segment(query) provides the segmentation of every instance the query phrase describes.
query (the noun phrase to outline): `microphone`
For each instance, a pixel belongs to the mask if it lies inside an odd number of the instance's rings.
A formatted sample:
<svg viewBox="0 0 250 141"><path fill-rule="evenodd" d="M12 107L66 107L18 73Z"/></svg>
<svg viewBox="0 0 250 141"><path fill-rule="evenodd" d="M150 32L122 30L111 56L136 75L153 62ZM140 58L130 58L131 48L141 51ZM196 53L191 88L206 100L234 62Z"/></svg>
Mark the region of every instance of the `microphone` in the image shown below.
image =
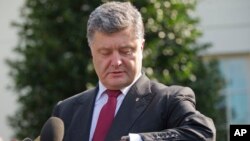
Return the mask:
<svg viewBox="0 0 250 141"><path fill-rule="evenodd" d="M32 139L28 138L26 138L21 141L32 141Z"/></svg>
<svg viewBox="0 0 250 141"><path fill-rule="evenodd" d="M59 118L55 117L50 117L52 118L49 118L43 126L41 132L40 137L40 141L61 141L63 140L64 132L64 125L63 121Z"/></svg>

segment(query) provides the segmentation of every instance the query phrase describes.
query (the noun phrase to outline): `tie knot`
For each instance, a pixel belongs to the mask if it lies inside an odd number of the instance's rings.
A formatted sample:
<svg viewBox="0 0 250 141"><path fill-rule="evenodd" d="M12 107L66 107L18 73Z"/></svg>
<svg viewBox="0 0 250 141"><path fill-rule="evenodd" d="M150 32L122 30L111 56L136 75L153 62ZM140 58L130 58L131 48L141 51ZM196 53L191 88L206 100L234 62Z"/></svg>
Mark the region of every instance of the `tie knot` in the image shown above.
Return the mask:
<svg viewBox="0 0 250 141"><path fill-rule="evenodd" d="M107 89L108 98L109 97L113 97L117 98L121 93L121 91L119 90L111 90Z"/></svg>

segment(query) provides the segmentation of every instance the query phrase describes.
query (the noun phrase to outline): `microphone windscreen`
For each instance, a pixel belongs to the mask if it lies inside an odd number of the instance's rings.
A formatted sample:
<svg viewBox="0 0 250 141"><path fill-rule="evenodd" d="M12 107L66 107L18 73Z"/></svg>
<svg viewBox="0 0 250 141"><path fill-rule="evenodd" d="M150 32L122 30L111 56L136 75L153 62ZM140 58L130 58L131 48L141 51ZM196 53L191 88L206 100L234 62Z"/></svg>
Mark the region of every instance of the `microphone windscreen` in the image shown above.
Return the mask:
<svg viewBox="0 0 250 141"><path fill-rule="evenodd" d="M21 141L33 141L29 138L26 138Z"/></svg>
<svg viewBox="0 0 250 141"><path fill-rule="evenodd" d="M52 118L49 118L43 126L41 132L40 137L40 141L61 141L63 140L64 132L64 125L63 121L59 118L55 117L50 117Z"/></svg>

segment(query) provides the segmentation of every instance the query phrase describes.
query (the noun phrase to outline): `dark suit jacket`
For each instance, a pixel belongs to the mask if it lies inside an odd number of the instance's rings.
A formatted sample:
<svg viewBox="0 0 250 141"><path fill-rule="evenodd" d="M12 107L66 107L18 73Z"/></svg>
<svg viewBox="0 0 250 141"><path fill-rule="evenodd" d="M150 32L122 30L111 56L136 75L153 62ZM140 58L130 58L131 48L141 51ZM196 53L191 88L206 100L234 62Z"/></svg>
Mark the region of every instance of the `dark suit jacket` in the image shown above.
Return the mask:
<svg viewBox="0 0 250 141"><path fill-rule="evenodd" d="M139 78L139 79L131 88L125 98L114 120L111 128L106 138L106 141L116 141L120 140L122 136L126 136L130 133L138 133L144 141L161 141L165 140L198 141L215 141L215 128L212 120L199 112L195 108L195 96L192 90L188 87L174 86L169 87L159 83L151 81L144 75ZM89 137L91 122L95 99L96 95L98 91L98 87L97 87L71 97L58 103L53 111L53 115L62 119L65 125L65 132L64 141L88 141Z"/></svg>

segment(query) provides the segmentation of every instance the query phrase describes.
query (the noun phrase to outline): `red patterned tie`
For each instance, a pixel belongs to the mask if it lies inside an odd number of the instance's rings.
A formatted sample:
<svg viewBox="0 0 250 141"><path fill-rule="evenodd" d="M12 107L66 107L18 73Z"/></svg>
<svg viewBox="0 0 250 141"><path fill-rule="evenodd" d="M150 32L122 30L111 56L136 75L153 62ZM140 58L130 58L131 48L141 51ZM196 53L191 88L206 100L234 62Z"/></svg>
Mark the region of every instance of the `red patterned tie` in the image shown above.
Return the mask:
<svg viewBox="0 0 250 141"><path fill-rule="evenodd" d="M121 94L120 90L108 90L106 91L108 95L108 99L107 103L103 106L100 112L98 120L94 134L93 139L93 141L104 141L107 134L111 126L112 122L114 118L116 107L117 101L117 97Z"/></svg>

